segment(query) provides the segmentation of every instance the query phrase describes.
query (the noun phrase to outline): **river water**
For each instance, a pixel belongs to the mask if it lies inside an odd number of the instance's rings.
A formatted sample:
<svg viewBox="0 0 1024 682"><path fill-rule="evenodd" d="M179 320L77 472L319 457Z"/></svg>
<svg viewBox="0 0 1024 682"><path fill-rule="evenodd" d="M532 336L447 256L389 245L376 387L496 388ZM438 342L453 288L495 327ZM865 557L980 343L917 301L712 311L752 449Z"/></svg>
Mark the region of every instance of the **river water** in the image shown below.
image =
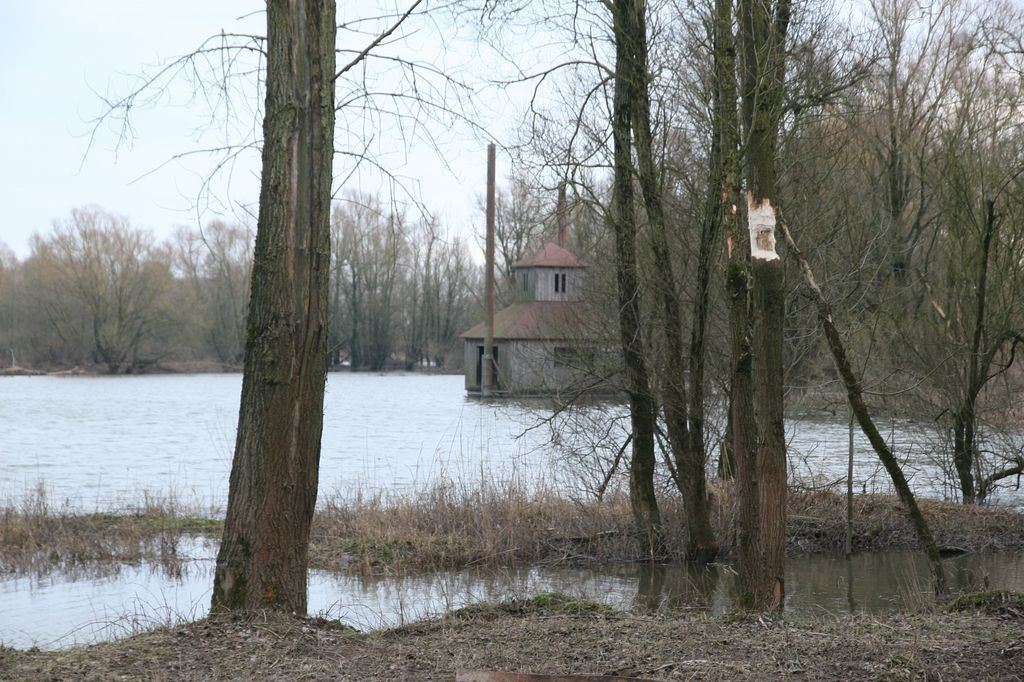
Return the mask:
<svg viewBox="0 0 1024 682"><path fill-rule="evenodd" d="M172 499L186 507L217 511L225 507L242 377L232 374L118 377L16 377L0 380L0 497L15 503L43 488L52 507L91 511L123 508L150 499ZM517 404L489 404L465 398L461 376L331 373L326 394L320 480L322 493L389 490L420 487L442 479L473 480L483 472L497 476L537 470L541 433L529 431L531 410Z"/></svg>
<svg viewBox="0 0 1024 682"><path fill-rule="evenodd" d="M17 377L0 379L0 506L17 506L43 497L52 511L118 510L165 499L199 512L220 514L225 506L241 380L239 375L173 375L130 377ZM448 480L469 487L482 478L571 486L587 482L579 474L588 438L571 436L563 426L583 422L586 433L605 431L609 437L595 446L613 454L624 435L622 406L594 405L581 417L555 417L545 403L486 402L465 397L461 376L341 374L328 377L321 468L321 497L415 490ZM462 571L417 576L376 578L311 572L310 609L362 629L390 626L479 601L556 590L625 607L727 609L732 578L728 567L698 573L685 567L643 567L630 565L580 569L534 567L486 573ZM205 541L185 539L179 549L180 563L174 567L117 565L76 573L0 578L0 643L17 646L62 647L125 635L143 628L204 616L209 601L214 547ZM828 557L802 557L788 562L788 608L795 611L832 612L898 608L902 598L927 584L924 567L913 554L891 553L856 557L852 563ZM818 415L788 421L790 474L815 485L843 480L846 474L848 432L844 418ZM887 433L917 492L940 498L947 492L935 453L935 434L908 422L887 422ZM1024 589L1024 558L1017 556L955 558L950 564L954 585ZM858 491L889 492L889 484L865 441L857 434L855 482ZM1021 493L1009 490L1000 501L1021 506Z"/></svg>
<svg viewBox="0 0 1024 682"><path fill-rule="evenodd" d="M17 504L43 490L51 508L88 511L121 509L144 501L173 499L181 506L218 513L225 507L242 377L232 374L109 377L13 377L0 379L0 503ZM543 422L552 413L543 402L482 401L466 397L461 376L402 374L331 373L327 385L321 465L321 496L421 488L444 479L470 484L482 476L577 484L565 470L579 471L584 438L569 438L566 430L576 417ZM821 484L845 479L848 447L847 425L844 418L818 415L788 420L790 470L794 476ZM936 435L923 427L905 421L881 423L917 492L936 498L948 494L936 455ZM864 438L857 433L855 482L858 492L888 492L891 486ZM603 405L591 408L589 431L609 430L609 438L596 446L613 454L624 435L624 407ZM1024 496L1012 491L1003 501L1019 505ZM561 432L552 443L552 425ZM566 452L578 451L574 460Z"/></svg>

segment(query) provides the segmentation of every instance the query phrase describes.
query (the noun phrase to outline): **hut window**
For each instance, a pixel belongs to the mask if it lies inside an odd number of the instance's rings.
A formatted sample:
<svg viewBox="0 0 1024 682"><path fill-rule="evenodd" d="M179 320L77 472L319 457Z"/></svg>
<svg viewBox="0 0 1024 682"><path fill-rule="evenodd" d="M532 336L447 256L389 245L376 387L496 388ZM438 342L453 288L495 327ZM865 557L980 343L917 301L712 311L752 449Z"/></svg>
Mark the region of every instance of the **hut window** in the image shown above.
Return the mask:
<svg viewBox="0 0 1024 682"><path fill-rule="evenodd" d="M554 278L554 287L555 293L566 293L566 281L567 277L565 273L555 273Z"/></svg>

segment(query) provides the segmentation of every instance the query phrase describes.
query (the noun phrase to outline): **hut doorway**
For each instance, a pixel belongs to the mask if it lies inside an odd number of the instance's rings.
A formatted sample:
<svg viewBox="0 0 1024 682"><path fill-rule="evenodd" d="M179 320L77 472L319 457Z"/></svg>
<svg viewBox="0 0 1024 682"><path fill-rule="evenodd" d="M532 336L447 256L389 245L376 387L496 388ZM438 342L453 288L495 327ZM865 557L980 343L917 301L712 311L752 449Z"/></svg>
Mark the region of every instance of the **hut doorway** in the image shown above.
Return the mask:
<svg viewBox="0 0 1024 682"><path fill-rule="evenodd" d="M498 391L501 387L500 374L498 370L500 366L499 359L499 346L494 345L492 349L493 357L493 368L492 375L494 384L492 388ZM483 357L484 349L483 345L477 345L477 352L476 368L475 372L476 384L481 390L483 389L482 380L482 375Z"/></svg>

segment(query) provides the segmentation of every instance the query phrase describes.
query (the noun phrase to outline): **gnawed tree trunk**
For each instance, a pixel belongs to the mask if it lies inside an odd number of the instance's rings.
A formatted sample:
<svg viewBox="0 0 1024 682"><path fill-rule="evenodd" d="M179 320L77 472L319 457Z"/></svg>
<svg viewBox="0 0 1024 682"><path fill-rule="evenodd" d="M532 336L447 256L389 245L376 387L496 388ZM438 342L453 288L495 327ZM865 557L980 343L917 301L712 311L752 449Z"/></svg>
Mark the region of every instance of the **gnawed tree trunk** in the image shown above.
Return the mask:
<svg viewBox="0 0 1024 682"><path fill-rule="evenodd" d="M775 167L785 73L785 43L790 17L790 0L741 0L739 16L740 41L743 55L741 71L747 193L747 218L750 242L753 321L754 415L757 447L752 461L758 496L757 566L751 564L741 568L749 574L743 581L749 592L744 595L752 608L782 610L785 594L786 458L783 403L784 270L775 249L774 228L778 190Z"/></svg>
<svg viewBox="0 0 1024 682"><path fill-rule="evenodd" d="M636 1L633 5L632 18L624 28L631 46L629 73L619 77L628 77L634 90L632 118L639 177L647 217L654 262L658 275L666 349L664 387L663 393L668 434L676 465L676 482L683 498L688 533L686 558L703 562L712 562L718 554L718 546L711 526L706 487L705 459L702 434L689 433L687 393L684 370L687 361L678 293L669 251L662 187L659 181L652 146L647 61L646 2ZM697 426L703 430L702 419Z"/></svg>
<svg viewBox="0 0 1024 682"><path fill-rule="evenodd" d="M616 72L614 82L612 125L614 152L613 168L614 176L611 220L615 238L617 291L619 310L620 338L625 362L626 384L630 409L633 449L630 465L630 501L637 529L647 555L653 559L663 556L665 552L661 521L654 487L655 453L655 408L651 390L641 323L641 298L636 258L636 228L632 180L631 133L633 103L637 95L636 84L630 74L633 47L629 27L632 20L633 0L615 0L612 8L616 49Z"/></svg>
<svg viewBox="0 0 1024 682"><path fill-rule="evenodd" d="M831 308L817 284L810 266L797 246L784 222L779 221L779 229L789 249L798 262L816 305L834 363L847 391L848 399L854 416L890 477L901 501L906 508L922 549L927 556L936 594L943 595L946 591L945 577L937 545L896 458L891 451L872 420L863 398L863 391L850 363L840 336L834 322Z"/></svg>
<svg viewBox="0 0 1024 682"><path fill-rule="evenodd" d="M767 197L760 204L748 194L748 220L753 281L752 294L754 349L754 416L756 435L756 475L759 482L759 540L761 567L753 585L752 597L755 608L782 609L785 595L785 546L787 471L784 423L783 364L783 328L785 313L784 271L774 243L775 211Z"/></svg>
<svg viewBox="0 0 1024 682"><path fill-rule="evenodd" d="M267 609L305 614L307 604L307 562L309 531L316 501L326 373L328 286L330 262L329 217L334 124L335 10L334 0L269 0L267 4L267 71L260 202L247 334L241 404L224 533L217 559L212 602L213 609Z"/></svg>

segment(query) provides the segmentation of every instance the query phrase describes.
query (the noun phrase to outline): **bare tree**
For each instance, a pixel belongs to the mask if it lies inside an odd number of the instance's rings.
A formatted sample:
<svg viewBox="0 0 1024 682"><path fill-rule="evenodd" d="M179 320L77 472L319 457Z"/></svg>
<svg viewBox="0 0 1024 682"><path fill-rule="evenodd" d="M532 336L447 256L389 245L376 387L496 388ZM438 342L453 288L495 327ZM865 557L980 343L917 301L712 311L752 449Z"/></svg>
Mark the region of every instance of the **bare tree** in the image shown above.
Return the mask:
<svg viewBox="0 0 1024 682"><path fill-rule="evenodd" d="M175 236L175 254L178 267L190 285L193 296L201 309L197 322L203 329L204 341L217 359L227 363L240 363L243 357L248 287L251 274L253 233L251 229L241 224L230 225L220 220L210 222L202 232L180 227Z"/></svg>
<svg viewBox="0 0 1024 682"><path fill-rule="evenodd" d="M13 251L4 243L0 241L0 367L17 366L17 358L15 349L20 339L20 335L18 328L20 319L17 300L23 288L22 283L24 272Z"/></svg>
<svg viewBox="0 0 1024 682"><path fill-rule="evenodd" d="M379 371L385 368L394 351L398 350L398 315L396 295L398 290L406 247L404 220L393 213L387 212L378 198L364 195L349 194L344 205L335 208L332 221L336 252L335 261L336 292L335 311L339 344L348 348L352 368Z"/></svg>
<svg viewBox="0 0 1024 682"><path fill-rule="evenodd" d="M996 480L986 471L981 451L984 390L1012 366L1019 346L1024 343L1024 309L1018 304L1024 295L1024 267L1019 256L1024 240L1019 218L1024 212L1020 201L1024 161L1019 150L1022 139L1016 114L1024 104L1024 96L1005 62L1022 66L1021 56L982 46L974 58L959 71L950 92L952 115L943 117L938 143L941 162L936 164L935 245L925 266L919 271L929 298L919 319L924 335L941 346L947 360L931 381L952 433L953 461L962 502L970 504L980 500ZM1016 466L1001 471L1010 476Z"/></svg>
<svg viewBox="0 0 1024 682"><path fill-rule="evenodd" d="M88 340L87 361L105 365L107 371L114 374L136 371L155 362L167 352L161 338L170 319L166 297L170 291L172 279L169 252L155 245L151 234L131 226L127 219L96 208L73 209L70 220L56 222L49 238L34 236L32 243L32 269L38 285L33 290L56 336L70 342L84 334Z"/></svg>
<svg viewBox="0 0 1024 682"><path fill-rule="evenodd" d="M611 8L616 50L613 103L611 121L614 149L612 211L610 222L615 238L620 341L625 363L626 385L629 401L633 450L630 462L630 497L634 518L646 553L652 558L664 555L665 547L654 484L655 452L655 404L653 399L641 319L641 292L637 269L636 247L637 219L634 205L632 148L631 135L635 103L639 93L634 71L637 32L635 7L632 0L615 0Z"/></svg>
<svg viewBox="0 0 1024 682"><path fill-rule="evenodd" d="M424 221L413 235L409 250L420 258L419 263L414 259L408 274L406 289L415 288L420 296L406 295L404 307L407 323L406 332L411 355L406 361L413 362L425 360L437 368L448 365L452 356L461 358L461 348L455 335L468 324L471 294L478 290L473 279L474 265L469 261L463 240L443 233L439 225L432 221Z"/></svg>
<svg viewBox="0 0 1024 682"><path fill-rule="evenodd" d="M736 495L737 555L741 601L750 601L756 590L760 559L759 496L753 399L753 357L751 323L749 242L746 231L738 224L740 173L739 157L740 131L737 109L737 61L734 34L734 3L730 0L716 0L713 29L716 90L716 105L713 111L712 132L717 134L720 146L721 164L720 189L722 200L721 219L725 242L727 262L725 281L729 307L730 364L729 389L729 418L731 451L735 467ZM716 171L712 157L712 172Z"/></svg>
<svg viewBox="0 0 1024 682"><path fill-rule="evenodd" d="M316 504L326 369L334 104L336 16L334 0L267 1L267 70L260 205L252 281L240 415L224 530L216 564L212 604L214 609L269 609L305 614L307 601L307 559L310 526Z"/></svg>
<svg viewBox="0 0 1024 682"><path fill-rule="evenodd" d="M621 68L627 68L626 73L616 73L616 79L630 79L632 87L632 127L639 181L646 211L650 241L659 282L657 292L662 308L661 330L666 342L663 403L669 438L676 462L675 477L686 506L688 535L686 555L690 558L706 562L714 561L718 549L710 521L705 482L705 459L703 433L696 437L690 433L689 408L684 370L690 359L698 360L690 366L703 365L703 358L690 358L685 347L681 307L669 249L663 187L654 157L648 65L647 7L645 2L635 2L631 14L618 39L627 41L631 57ZM694 322L694 335L702 333ZM693 405L702 408L702 402L698 400ZM695 424L702 432L704 423Z"/></svg>
<svg viewBox="0 0 1024 682"><path fill-rule="evenodd" d="M507 304L512 302L517 292L514 277L514 264L540 248L546 236L545 218L550 211L549 202L544 201L542 190L533 187L523 178L513 176L508 189L498 189L495 200L495 231L496 265L498 280L497 297L500 302ZM476 234L478 241L484 238L484 234ZM482 198L477 204L483 212Z"/></svg>
<svg viewBox="0 0 1024 682"><path fill-rule="evenodd" d="M946 594L946 583L938 546L904 475L897 459L874 423L864 399L864 390L854 372L844 344L835 323L831 307L818 286L808 262L797 246L785 223L780 222L780 231L790 250L798 262L817 306L819 316L834 363L845 387L852 412L862 430L868 439L893 483L899 497L906 508L922 548L928 559L936 595Z"/></svg>
<svg viewBox="0 0 1024 682"><path fill-rule="evenodd" d="M875 372L884 381L890 375L904 380L886 382L890 393L902 395L902 407L936 418L948 435L954 494L967 504L978 500L979 484L991 474L1015 469L997 465L990 473L982 455L983 413L998 403L986 399L986 386L1012 366L1022 326L1015 307L1006 305L1019 289L1018 265L1004 254L1020 237L1009 216L1017 213L1020 160L1014 149L1019 135L1013 112L1020 103L1020 88L1012 84L1021 70L1019 47L1005 36L1019 33L1021 12L1010 4L947 0L919 3L896 0L869 5L872 34L880 50L877 69L855 102L860 108L843 122L853 134L852 147L866 151L858 157L864 180L867 211L854 222L884 248L869 297L874 313L887 319L882 331L892 350Z"/></svg>

